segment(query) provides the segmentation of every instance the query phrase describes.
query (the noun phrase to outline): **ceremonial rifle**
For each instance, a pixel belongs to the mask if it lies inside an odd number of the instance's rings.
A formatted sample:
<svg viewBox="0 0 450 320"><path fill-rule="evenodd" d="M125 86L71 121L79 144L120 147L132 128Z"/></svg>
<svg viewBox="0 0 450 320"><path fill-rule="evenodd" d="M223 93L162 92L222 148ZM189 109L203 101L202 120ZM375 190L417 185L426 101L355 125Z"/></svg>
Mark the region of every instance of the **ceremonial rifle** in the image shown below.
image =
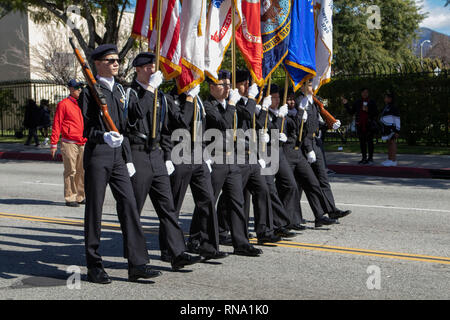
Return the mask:
<svg viewBox="0 0 450 320"><path fill-rule="evenodd" d="M85 61L81 55L80 51L75 46L72 38L69 38L69 41L74 51L76 57L82 68L82 71L86 81L91 90L91 92L94 96L94 98L101 111L102 117L105 124L109 131L119 132L114 123L108 111L108 107L106 102L106 98L102 92L100 87L92 73L88 65Z"/></svg>
<svg viewBox="0 0 450 320"><path fill-rule="evenodd" d="M313 99L319 108L319 111L322 117L325 121L329 129L332 129L334 123L338 122L337 121L325 108L322 102L315 96L313 96Z"/></svg>

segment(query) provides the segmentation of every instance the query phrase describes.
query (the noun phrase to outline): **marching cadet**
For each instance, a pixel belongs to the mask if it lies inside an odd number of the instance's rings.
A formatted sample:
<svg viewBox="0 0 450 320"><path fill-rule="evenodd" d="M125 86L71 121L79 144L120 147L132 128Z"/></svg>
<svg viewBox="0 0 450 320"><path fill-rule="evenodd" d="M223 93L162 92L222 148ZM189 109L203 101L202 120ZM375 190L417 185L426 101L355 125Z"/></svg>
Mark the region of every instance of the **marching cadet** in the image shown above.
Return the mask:
<svg viewBox="0 0 450 320"><path fill-rule="evenodd" d="M243 207L244 203L242 185L242 179L239 168L236 163L236 147L233 152L227 152L224 147L228 145L234 146L234 135L237 129L237 118L236 103L241 99L237 89L231 90L231 72L223 70L218 73L218 83L214 82L208 78L209 84L210 96L204 103L206 114L206 119L207 129L215 129L221 132L223 136L222 148L214 149L214 158L219 161L213 163L211 177L215 200L216 203L220 192L222 191L227 200L230 215L228 219L230 227L232 242L234 249L234 254L248 256L258 256L262 254L262 250L256 248L249 243L246 218L243 211ZM214 144L219 141L213 141Z"/></svg>
<svg viewBox="0 0 450 320"><path fill-rule="evenodd" d="M186 139L190 139L189 144L191 148L189 154L182 154L183 162L175 164L175 170L171 177L171 184L177 218L179 216L181 208L188 186L191 188L195 204L195 209L192 217L190 231L190 236L187 243L188 252L199 254L206 259L219 259L227 257L227 253L219 251L219 243L217 214L215 208L215 201L214 194L211 182L211 165L210 161L204 161L203 156L204 144L202 140L206 125L205 112L202 101L198 95L200 91L200 86L196 85L195 87L187 91L187 94L182 94L176 99L170 114L170 128L172 132L177 129L184 129L183 136Z"/></svg>
<svg viewBox="0 0 450 320"><path fill-rule="evenodd" d="M161 91L158 91L158 102L156 116L156 127L153 124L155 92L163 80L161 72L156 72L155 57L154 53L144 52L137 55L133 61L137 75L131 86L132 91L129 96L128 115L128 136L130 141L132 157L136 172L131 179L136 201L138 213L141 213L148 194L150 198L160 221L160 233L159 240L162 251L163 259L167 261L168 256L164 257L164 249L168 246L171 264L174 271L181 269L185 266L199 262L202 258L187 254L182 229L179 227L172 194L169 175L173 173L174 167L170 157L172 144L168 127L168 110L170 102Z"/></svg>
<svg viewBox="0 0 450 320"><path fill-rule="evenodd" d="M265 166L264 160L259 158L258 163L250 163L250 157L252 153L257 155L257 142L256 103L255 98L259 92L256 82L249 88L250 73L246 70L238 70L236 74L236 86L241 97L236 105L237 113L237 127L245 132L248 130L253 130L250 137L239 135L237 143L245 143L245 156L239 155L246 162L242 164L238 163L242 178L243 190L248 190L253 197L255 227L258 243L271 242L277 242L281 240L281 237L274 235L274 230L272 208L269 189L264 177L261 174L261 168ZM219 197L218 210L227 210L227 204L224 194ZM247 222L249 221L249 212L244 210ZM253 139L253 149L249 145L249 139ZM221 215L228 216L227 212L221 212Z"/></svg>
<svg viewBox="0 0 450 320"><path fill-rule="evenodd" d="M260 115L261 120L267 117L267 129L269 134L273 130L279 130L279 141L273 141L274 137L270 136L270 143L280 143L279 154L279 169L274 178L278 196L281 201L283 207L288 214L287 219L282 216L275 218L284 223L280 227L279 235L283 237L288 237L296 234L288 232L288 229L301 230L306 228L301 225L302 219L302 215L300 205L300 196L295 178L286 159L282 146L287 141L287 137L284 131L283 124L283 120L286 116L288 112L288 108L286 104L279 108L280 100L280 89L276 84L272 84L270 88L271 103L267 112L262 111ZM278 210L274 212L284 213L282 210ZM268 182L273 184L273 181ZM283 225L287 222L287 225Z"/></svg>
<svg viewBox="0 0 450 320"><path fill-rule="evenodd" d="M319 183L313 170L302 153L301 146L302 141L305 137L304 125L307 121L308 117L308 113L304 109L298 108L295 104L295 100L293 92L291 92L287 100L290 105L287 117L285 119L285 133L287 136L287 140L283 145L283 149L287 159L297 181L299 188L299 192L305 191L309 203L315 217L315 227L319 227L336 223L336 220L324 216L324 207L326 208L324 197ZM291 105L294 100L294 106Z"/></svg>
<svg viewBox="0 0 450 320"><path fill-rule="evenodd" d="M79 99L79 105L82 110L84 119L84 136L87 140L84 153L85 187L86 204L85 209L85 245L88 273L88 280L95 283L107 284L112 281L104 269L101 256L98 251L100 243L102 210L106 189L108 184L117 203L117 212L123 234L124 246L124 254L128 261L128 279L133 282L140 278L151 278L161 275L159 271L152 270L147 264L149 261L145 238L136 204L132 186L126 164L124 160L124 154L126 141L122 135L126 128L126 121L123 115L124 102L120 84L116 83L114 77L118 75L119 65L118 51L116 45L106 44L98 47L91 53L98 75L98 91L106 100L110 117L120 133L108 130L102 118L101 112L92 92L86 87L82 92Z"/></svg>
<svg viewBox="0 0 450 320"><path fill-rule="evenodd" d="M304 83L302 89L304 96L300 103L300 108L307 111L307 121L304 127L305 135L302 144L302 149L318 180L324 196L326 208L325 211L331 219L338 219L346 216L352 212L350 210L342 211L336 207L331 187L328 181L328 175L325 166L322 153L316 142L316 138L319 128L319 109L313 99L313 93L312 78Z"/></svg>

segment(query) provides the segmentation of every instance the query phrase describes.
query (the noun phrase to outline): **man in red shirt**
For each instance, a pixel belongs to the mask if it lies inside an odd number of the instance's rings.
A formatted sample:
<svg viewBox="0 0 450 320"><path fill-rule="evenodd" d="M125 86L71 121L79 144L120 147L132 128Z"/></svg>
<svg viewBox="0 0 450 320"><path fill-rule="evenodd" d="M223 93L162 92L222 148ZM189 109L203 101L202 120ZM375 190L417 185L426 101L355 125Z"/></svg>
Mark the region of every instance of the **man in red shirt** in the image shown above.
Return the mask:
<svg viewBox="0 0 450 320"><path fill-rule="evenodd" d="M58 103L55 114L52 128L51 143L51 154L54 159L57 149L57 145L60 135L62 136L61 143L61 150L64 166L64 195L67 207L77 207L85 203L83 159L84 147L87 139L83 137L83 130L84 126L82 113L77 101L81 92L82 84L73 79L68 82L70 95Z"/></svg>

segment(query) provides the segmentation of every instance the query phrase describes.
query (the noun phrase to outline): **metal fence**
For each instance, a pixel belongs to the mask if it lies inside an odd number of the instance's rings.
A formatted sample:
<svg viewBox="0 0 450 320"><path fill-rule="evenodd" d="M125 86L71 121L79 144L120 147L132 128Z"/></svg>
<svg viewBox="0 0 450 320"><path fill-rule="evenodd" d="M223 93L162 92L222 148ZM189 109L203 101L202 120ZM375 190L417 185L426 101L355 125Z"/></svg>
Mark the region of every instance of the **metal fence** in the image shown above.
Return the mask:
<svg viewBox="0 0 450 320"><path fill-rule="evenodd" d="M49 100L51 114L53 115L57 104L59 101L68 96L69 92L66 86L47 81L37 80L29 80L27 81L22 81L0 82L0 131L2 136L7 136L14 135L16 131L19 131L23 129L23 121L26 103L30 99L34 99L39 106L41 100L44 99Z"/></svg>

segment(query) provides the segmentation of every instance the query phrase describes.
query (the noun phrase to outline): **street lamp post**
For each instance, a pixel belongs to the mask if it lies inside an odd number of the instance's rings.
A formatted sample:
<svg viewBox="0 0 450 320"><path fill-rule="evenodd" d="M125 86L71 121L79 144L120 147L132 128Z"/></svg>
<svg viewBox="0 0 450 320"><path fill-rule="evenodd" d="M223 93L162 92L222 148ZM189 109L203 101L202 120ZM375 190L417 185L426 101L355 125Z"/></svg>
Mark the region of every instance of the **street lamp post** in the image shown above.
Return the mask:
<svg viewBox="0 0 450 320"><path fill-rule="evenodd" d="M421 52L421 67L423 67L423 45L426 43L430 43L430 47L431 45L431 41L429 40L425 40L420 44Z"/></svg>

